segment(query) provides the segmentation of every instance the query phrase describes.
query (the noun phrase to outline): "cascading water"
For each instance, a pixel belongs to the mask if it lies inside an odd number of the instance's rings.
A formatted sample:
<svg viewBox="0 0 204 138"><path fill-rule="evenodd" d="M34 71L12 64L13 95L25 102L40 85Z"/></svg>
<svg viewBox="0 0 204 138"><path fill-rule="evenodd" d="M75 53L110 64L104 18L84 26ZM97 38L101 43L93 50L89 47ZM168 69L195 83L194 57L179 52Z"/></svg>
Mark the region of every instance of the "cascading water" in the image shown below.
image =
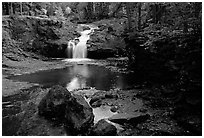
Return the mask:
<svg viewBox="0 0 204 138"><path fill-rule="evenodd" d="M87 57L87 44L86 44L89 39L90 39L90 34L95 30L93 29L98 29L97 27L93 27L89 25L81 25L81 27L86 26L90 28L90 30L86 30L79 33L82 35L78 38L79 40L79 41L76 45L74 41L75 40L70 40L68 43L67 49L66 53L67 51L67 57L70 58L78 59L82 59Z"/></svg>
<svg viewBox="0 0 204 138"><path fill-rule="evenodd" d="M68 45L66 50L67 58L72 58L73 56L73 49L75 46L75 44L73 40L70 40L68 43Z"/></svg>
<svg viewBox="0 0 204 138"><path fill-rule="evenodd" d="M87 54L87 46L86 44L89 39L90 38L89 33L91 33L92 29L88 30L86 30L82 32L81 31L81 36L77 39L79 39L79 43L77 44L73 50L73 58L86 58Z"/></svg>

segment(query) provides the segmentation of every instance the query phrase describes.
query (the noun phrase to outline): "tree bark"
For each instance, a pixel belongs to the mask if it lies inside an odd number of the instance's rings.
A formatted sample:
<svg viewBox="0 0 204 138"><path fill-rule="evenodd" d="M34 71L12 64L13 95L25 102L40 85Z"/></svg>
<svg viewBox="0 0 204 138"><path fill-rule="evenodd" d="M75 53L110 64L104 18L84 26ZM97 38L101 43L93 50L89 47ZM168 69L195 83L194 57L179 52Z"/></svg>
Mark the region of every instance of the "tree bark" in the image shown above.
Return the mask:
<svg viewBox="0 0 204 138"><path fill-rule="evenodd" d="M184 33L187 33L188 31L188 26L187 21L184 21L183 24L183 29Z"/></svg>
<svg viewBox="0 0 204 138"><path fill-rule="evenodd" d="M93 16L93 2L88 2L86 9L86 16L87 20L91 20Z"/></svg>
<svg viewBox="0 0 204 138"><path fill-rule="evenodd" d="M13 15L13 6L12 2L10 3L11 5L10 15Z"/></svg>
<svg viewBox="0 0 204 138"><path fill-rule="evenodd" d="M141 7L142 5L140 1L138 4L138 30L141 30Z"/></svg>
<svg viewBox="0 0 204 138"><path fill-rule="evenodd" d="M132 27L131 24L131 15L129 14L131 14L130 10L130 6L128 2L126 2L126 9L128 20L128 28L130 32Z"/></svg>
<svg viewBox="0 0 204 138"><path fill-rule="evenodd" d="M153 23L156 23L156 4L152 5L152 7L153 8L152 11Z"/></svg>
<svg viewBox="0 0 204 138"><path fill-rule="evenodd" d="M9 15L10 13L9 2L4 2L3 1L2 6L4 6L4 10L3 8L4 11L3 14L5 15Z"/></svg>
<svg viewBox="0 0 204 138"><path fill-rule="evenodd" d="M22 6L22 2L20 2L20 8L21 16L23 11Z"/></svg>
<svg viewBox="0 0 204 138"><path fill-rule="evenodd" d="M202 9L202 3L200 2L195 2L194 5L194 15L198 20L200 12Z"/></svg>

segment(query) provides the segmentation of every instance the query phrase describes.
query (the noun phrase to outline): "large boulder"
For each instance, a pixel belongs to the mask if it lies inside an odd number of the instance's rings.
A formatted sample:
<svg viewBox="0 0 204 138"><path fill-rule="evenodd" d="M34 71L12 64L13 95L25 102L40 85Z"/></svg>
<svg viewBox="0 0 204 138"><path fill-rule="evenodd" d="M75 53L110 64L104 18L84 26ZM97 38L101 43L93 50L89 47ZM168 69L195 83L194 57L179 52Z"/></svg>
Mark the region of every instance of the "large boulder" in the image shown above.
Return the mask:
<svg viewBox="0 0 204 138"><path fill-rule="evenodd" d="M73 134L76 133L82 133L89 129L93 123L94 117L92 110L86 102L84 98L81 96L72 96L70 92L65 88L61 86L57 85L58 86L53 86L47 94L41 101L38 107L38 111L39 115L49 119L47 120L58 121L61 123L65 124L66 128L70 133L70 130Z"/></svg>
<svg viewBox="0 0 204 138"><path fill-rule="evenodd" d="M124 21L123 19L119 20L112 19L108 20L103 20L93 23L100 29L95 30L93 34L90 36L90 40L87 42L88 46L87 48L88 52L88 58L98 59L102 59L112 57L124 56L125 43L122 37L122 33L124 30Z"/></svg>
<svg viewBox="0 0 204 138"><path fill-rule="evenodd" d="M116 136L117 134L117 130L115 126L107 122L107 121L103 119L101 120L100 121L96 123L91 132L91 135L98 136Z"/></svg>

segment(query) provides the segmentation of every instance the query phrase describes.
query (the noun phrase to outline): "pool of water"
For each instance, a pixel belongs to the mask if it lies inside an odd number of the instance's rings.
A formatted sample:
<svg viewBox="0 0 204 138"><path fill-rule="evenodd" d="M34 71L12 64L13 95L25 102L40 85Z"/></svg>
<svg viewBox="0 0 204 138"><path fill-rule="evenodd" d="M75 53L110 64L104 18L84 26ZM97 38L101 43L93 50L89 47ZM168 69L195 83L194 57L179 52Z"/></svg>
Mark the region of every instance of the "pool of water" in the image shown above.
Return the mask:
<svg viewBox="0 0 204 138"><path fill-rule="evenodd" d="M136 79L129 74L122 74L113 72L109 70L104 67L93 65L89 65L85 64L83 65L79 65L75 64L77 65L69 66L67 67L62 69L48 70L36 72L35 73L19 75L9 76L6 78L16 81L35 83L40 84L46 87L49 87L53 85L61 85L65 87L69 90L78 89L83 88L92 87L98 90L108 90L116 88L123 89L124 89L128 88L132 86L136 83Z"/></svg>

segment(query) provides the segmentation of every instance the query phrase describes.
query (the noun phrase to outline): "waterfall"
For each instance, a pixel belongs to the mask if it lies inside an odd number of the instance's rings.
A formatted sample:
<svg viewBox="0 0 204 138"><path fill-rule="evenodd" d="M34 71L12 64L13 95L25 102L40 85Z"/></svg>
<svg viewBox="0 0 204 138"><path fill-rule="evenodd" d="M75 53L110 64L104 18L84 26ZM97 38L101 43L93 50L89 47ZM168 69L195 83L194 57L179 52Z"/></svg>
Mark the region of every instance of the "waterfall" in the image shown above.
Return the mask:
<svg viewBox="0 0 204 138"><path fill-rule="evenodd" d="M81 36L77 39L79 39L79 43L77 44L73 50L73 58L86 58L87 56L87 44L86 44L87 42L90 38L90 34L92 30L91 28L90 30L86 30L82 32L81 31Z"/></svg>
<svg viewBox="0 0 204 138"><path fill-rule="evenodd" d="M93 29L98 29L98 27L95 27L87 25L80 25L80 27L87 26L91 28L88 30L87 30L80 32L81 36L79 38L78 36L79 42L78 44L75 44L74 40L70 40L68 43L67 50L66 48L67 57L70 58L79 59L83 59L87 57L87 42L90 38L90 34L95 30Z"/></svg>
<svg viewBox="0 0 204 138"><path fill-rule="evenodd" d="M67 58L72 58L73 56L73 50L75 46L75 44L73 40L70 40L68 43L66 51Z"/></svg>

